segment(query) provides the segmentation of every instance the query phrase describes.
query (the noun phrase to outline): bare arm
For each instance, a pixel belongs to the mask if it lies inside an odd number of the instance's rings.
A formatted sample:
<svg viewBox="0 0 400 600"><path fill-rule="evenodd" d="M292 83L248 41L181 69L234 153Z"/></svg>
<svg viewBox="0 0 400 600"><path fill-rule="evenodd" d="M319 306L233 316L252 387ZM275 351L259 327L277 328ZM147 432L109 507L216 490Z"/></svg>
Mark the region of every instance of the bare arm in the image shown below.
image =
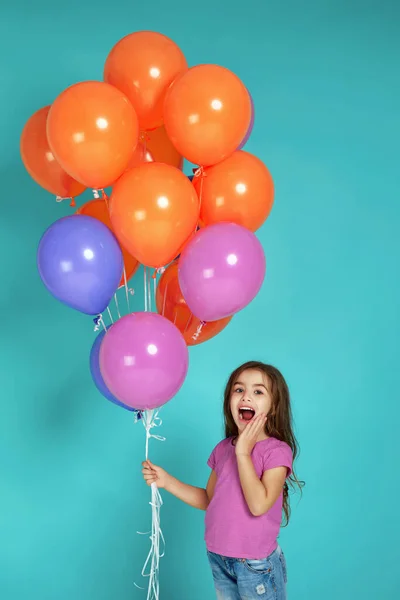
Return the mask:
<svg viewBox="0 0 400 600"><path fill-rule="evenodd" d="M214 492L216 481L216 475L213 470L208 481L206 489L189 485L180 481L169 474L162 468L152 464L147 460L143 465L143 473L145 480L148 485L155 483L159 488L163 488L170 493L185 503L195 508L202 510L206 510L212 498Z"/></svg>
<svg viewBox="0 0 400 600"><path fill-rule="evenodd" d="M256 472L250 455L241 454L237 456L237 460L241 485L248 507L253 516L260 516L266 513L276 502L283 489L287 474L287 467L278 467L265 471L261 481Z"/></svg>
<svg viewBox="0 0 400 600"><path fill-rule="evenodd" d="M206 511L210 502L215 488L216 476L214 471L212 471L206 489L196 487L186 484L171 476L167 480L165 488L167 491L185 503L195 508Z"/></svg>

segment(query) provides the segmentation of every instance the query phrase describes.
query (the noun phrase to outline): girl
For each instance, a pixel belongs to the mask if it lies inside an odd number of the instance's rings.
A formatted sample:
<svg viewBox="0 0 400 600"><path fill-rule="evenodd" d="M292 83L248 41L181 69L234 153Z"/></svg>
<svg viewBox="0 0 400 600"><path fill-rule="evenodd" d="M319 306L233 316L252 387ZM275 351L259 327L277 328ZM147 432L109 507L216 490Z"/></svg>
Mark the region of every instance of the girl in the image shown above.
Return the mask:
<svg viewBox="0 0 400 600"><path fill-rule="evenodd" d="M292 428L292 419L288 387L281 373L274 367L258 362L248 362L235 370L230 376L224 396L225 439L216 446L208 461L211 473L205 489L191 486L177 480L160 467L154 465L149 461L143 462L143 476L148 485L155 483L191 506L206 511L206 544L218 600L286 600L286 560L277 542L283 511L286 525L290 514L288 491L288 481L302 487L291 467L297 453L297 443Z"/></svg>

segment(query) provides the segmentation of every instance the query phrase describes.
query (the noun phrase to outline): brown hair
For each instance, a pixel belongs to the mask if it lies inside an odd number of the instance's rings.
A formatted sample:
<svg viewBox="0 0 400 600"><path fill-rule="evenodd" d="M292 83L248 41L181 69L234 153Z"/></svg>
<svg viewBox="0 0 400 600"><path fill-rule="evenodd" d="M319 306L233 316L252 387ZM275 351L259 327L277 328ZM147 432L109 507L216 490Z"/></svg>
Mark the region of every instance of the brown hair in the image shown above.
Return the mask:
<svg viewBox="0 0 400 600"><path fill-rule="evenodd" d="M249 361L236 369L230 376L225 389L224 396L224 404L223 408L225 423L225 432L226 438L238 436L238 429L231 412L230 403L232 389L238 378L245 370L253 369L258 370L262 373L267 376L271 384L271 389L272 405L268 417L266 425L266 434L279 440L287 443L291 448L293 455L293 464L299 452L299 446L293 431L292 416L289 389L283 376L279 370L272 366L256 361ZM288 524L290 517L289 486L285 481L283 492L283 509L285 517L284 526ZM304 482L299 481L293 469L288 481L292 489L297 486L301 492Z"/></svg>

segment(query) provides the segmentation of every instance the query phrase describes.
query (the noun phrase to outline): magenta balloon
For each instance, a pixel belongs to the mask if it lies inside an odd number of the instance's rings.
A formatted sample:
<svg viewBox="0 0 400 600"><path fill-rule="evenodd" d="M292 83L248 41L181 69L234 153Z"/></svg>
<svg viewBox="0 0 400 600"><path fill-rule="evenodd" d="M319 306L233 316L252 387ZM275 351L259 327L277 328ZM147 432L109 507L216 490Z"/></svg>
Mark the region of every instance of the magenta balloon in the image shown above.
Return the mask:
<svg viewBox="0 0 400 600"><path fill-rule="evenodd" d="M214 321L235 314L251 302L260 289L264 279L266 270L266 262L264 253L260 242L252 232L234 223L217 223L201 229L187 245L183 250L179 263L179 281L183 296L190 309L196 317L203 321Z"/></svg>
<svg viewBox="0 0 400 600"><path fill-rule="evenodd" d="M184 338L174 324L160 315L153 313L141 312L127 315L118 320L107 332L102 342L100 350L100 370L106 386L118 400L127 406L141 410L158 408L170 400L180 389L185 379L188 368L188 350Z"/></svg>

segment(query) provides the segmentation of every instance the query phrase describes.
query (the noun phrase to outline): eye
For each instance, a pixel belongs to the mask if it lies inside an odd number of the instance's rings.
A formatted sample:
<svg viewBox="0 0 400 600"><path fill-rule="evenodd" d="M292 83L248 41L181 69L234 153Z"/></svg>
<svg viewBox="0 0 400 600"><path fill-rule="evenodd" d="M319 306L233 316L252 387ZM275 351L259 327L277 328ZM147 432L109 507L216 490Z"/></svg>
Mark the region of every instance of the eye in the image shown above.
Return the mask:
<svg viewBox="0 0 400 600"><path fill-rule="evenodd" d="M234 392L237 393L243 393L243 389L239 387L238 387L234 389Z"/></svg>
<svg viewBox="0 0 400 600"><path fill-rule="evenodd" d="M263 395L263 391L259 389L257 390L255 390L255 394L258 395Z"/></svg>

